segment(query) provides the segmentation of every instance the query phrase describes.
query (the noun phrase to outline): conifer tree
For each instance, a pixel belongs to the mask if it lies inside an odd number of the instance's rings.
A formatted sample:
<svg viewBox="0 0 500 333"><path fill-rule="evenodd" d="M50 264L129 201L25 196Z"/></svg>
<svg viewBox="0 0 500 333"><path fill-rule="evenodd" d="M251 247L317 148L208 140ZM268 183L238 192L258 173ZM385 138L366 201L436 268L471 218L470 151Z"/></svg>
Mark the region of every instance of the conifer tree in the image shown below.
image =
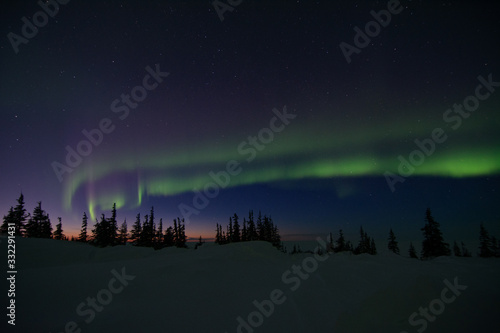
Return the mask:
<svg viewBox="0 0 500 333"><path fill-rule="evenodd" d="M370 244L369 251L368 253L372 255L376 255L377 253L376 246L373 238L370 239Z"/></svg>
<svg viewBox="0 0 500 333"><path fill-rule="evenodd" d="M363 229L364 228L360 227L360 239L359 243L354 252L354 254L370 253L371 251L371 240Z"/></svg>
<svg viewBox="0 0 500 333"><path fill-rule="evenodd" d="M118 242L117 240L118 234L118 226L116 218L117 218L116 205L116 203L113 203L113 205L111 213L111 217L108 221L106 227L107 225L107 245L115 246Z"/></svg>
<svg viewBox="0 0 500 333"><path fill-rule="evenodd" d="M164 246L166 247L170 247L175 245L174 238L174 234L173 229L170 225L166 230L165 232L164 239Z"/></svg>
<svg viewBox="0 0 500 333"><path fill-rule="evenodd" d="M142 225L142 229L140 237L140 240L138 245L147 247L151 246L151 241L152 237L151 232L151 227L149 221L149 215L145 215L144 217L144 221Z"/></svg>
<svg viewBox="0 0 500 333"><path fill-rule="evenodd" d="M410 242L409 249L408 253L409 253L410 258L414 258L418 259L418 257L416 253L416 251L412 243L413 242Z"/></svg>
<svg viewBox="0 0 500 333"><path fill-rule="evenodd" d="M482 222L480 225L480 239L479 256L485 258L494 256L493 255L491 239L488 232L485 228Z"/></svg>
<svg viewBox="0 0 500 333"><path fill-rule="evenodd" d="M8 228L10 223L14 223L14 211L12 206L11 206L7 215L4 215L3 219L3 223L1 227L0 228L0 233L5 234L8 232Z"/></svg>
<svg viewBox="0 0 500 333"><path fill-rule="evenodd" d="M122 245L126 245L128 238L128 229L126 220L126 218L120 227L118 235L118 244Z"/></svg>
<svg viewBox="0 0 500 333"><path fill-rule="evenodd" d="M233 237L232 241L235 242L240 242L241 239L240 232L239 218L237 214L235 213L233 217Z"/></svg>
<svg viewBox="0 0 500 333"><path fill-rule="evenodd" d="M388 240L388 249L394 253L399 255L400 253L399 247L398 246L398 242L396 241L396 237L391 227Z"/></svg>
<svg viewBox="0 0 500 333"><path fill-rule="evenodd" d="M134 245L140 245L140 239L142 232L142 228L140 214L139 212L136 216L136 220L132 228L131 235L130 239Z"/></svg>
<svg viewBox="0 0 500 333"><path fill-rule="evenodd" d="M21 193L19 198L17 200L18 204L15 207L13 213L13 221L15 225L15 235L18 236L24 236L25 226L26 219L29 218L29 214L26 213L26 209L24 207L24 197L22 193Z"/></svg>
<svg viewBox="0 0 500 333"><path fill-rule="evenodd" d="M339 232L339 237L336 242L337 244L336 248L334 248L334 251L337 252L341 252L346 251L346 242L343 233L342 229L340 229Z"/></svg>
<svg viewBox="0 0 500 333"><path fill-rule="evenodd" d="M263 223L261 211L259 211L259 214L257 218L257 225L256 225L258 236L258 240L265 240L265 229Z"/></svg>
<svg viewBox="0 0 500 333"><path fill-rule="evenodd" d="M42 223L47 217L46 213L43 210L41 206L41 202L38 202L36 207L34 208L33 213L30 217L27 224L25 226L25 236L27 237L34 238L38 238L42 237L41 232L42 234L41 229Z"/></svg>
<svg viewBox="0 0 500 333"><path fill-rule="evenodd" d="M258 240L259 238L254 220L253 210L250 210L249 212L248 229L247 234L248 232L248 239L251 241Z"/></svg>
<svg viewBox="0 0 500 333"><path fill-rule="evenodd" d="M53 234L53 238L57 240L64 240L65 238L64 233L63 235L62 222L61 217L58 217L58 222L60 222L56 225L56 229Z"/></svg>
<svg viewBox="0 0 500 333"><path fill-rule="evenodd" d="M106 218L104 214L101 215L101 219L98 223L97 219L92 232L93 244L100 247L104 247L109 245L109 220L107 219Z"/></svg>
<svg viewBox="0 0 500 333"><path fill-rule="evenodd" d="M456 241L454 241L453 250L454 256L458 257L462 257L462 253L461 249L458 245Z"/></svg>
<svg viewBox="0 0 500 333"><path fill-rule="evenodd" d="M40 237L43 238L52 238L52 230L53 230L49 216L49 214L46 214L44 218L40 223Z"/></svg>
<svg viewBox="0 0 500 333"><path fill-rule="evenodd" d="M87 235L88 219L86 213L84 212L83 214L81 231L78 238L78 241L83 242L87 242Z"/></svg>
<svg viewBox="0 0 500 333"><path fill-rule="evenodd" d="M229 242L233 242L234 240L233 225L232 221L232 217L229 218L229 223L227 231L227 241Z"/></svg>
<svg viewBox="0 0 500 333"><path fill-rule="evenodd" d="M466 248L464 242L461 242L462 254L463 257L471 257L472 255L470 251Z"/></svg>
<svg viewBox="0 0 500 333"><path fill-rule="evenodd" d="M426 223L422 229L424 235L424 239L422 243L422 250L421 257L424 259L432 258L440 256L449 256L450 252L449 245L445 243L441 232L439 223L435 221L433 217L429 208L427 208L425 217Z"/></svg>
<svg viewBox="0 0 500 333"><path fill-rule="evenodd" d="M156 232L155 241L155 249L159 249L163 247L163 225L162 218L160 218L160 220L158 228Z"/></svg>
<svg viewBox="0 0 500 333"><path fill-rule="evenodd" d="M243 223L243 227L241 237L241 241L248 241L249 239L248 240L247 224L246 220L244 217Z"/></svg>

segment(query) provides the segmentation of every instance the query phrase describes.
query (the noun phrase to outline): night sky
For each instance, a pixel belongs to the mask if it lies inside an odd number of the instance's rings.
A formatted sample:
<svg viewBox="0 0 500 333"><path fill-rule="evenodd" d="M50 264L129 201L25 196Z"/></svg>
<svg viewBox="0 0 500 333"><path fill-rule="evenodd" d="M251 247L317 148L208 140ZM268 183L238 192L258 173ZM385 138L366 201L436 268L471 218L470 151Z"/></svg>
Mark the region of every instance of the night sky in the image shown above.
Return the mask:
<svg viewBox="0 0 500 333"><path fill-rule="evenodd" d="M233 5L220 16L211 1L70 1L54 10L54 1L45 1L52 16L39 13L43 6L33 1L3 1L0 19L2 38L0 45L1 173L0 210L3 216L23 191L29 213L39 200L54 224L61 215L66 235L78 232L84 211L94 220L117 204L119 222L126 218L130 229L138 212L144 217L154 205L156 217L169 224L175 216L186 216L188 236L214 237L216 222L225 224L235 211L243 218L250 208L272 216L286 240L338 231L356 232L361 224L372 236L385 239L391 226L399 237L420 239L425 209L430 206L447 240L477 238L480 221L494 234L500 232L499 190L500 180L500 60L498 10L491 2L387 1L232 1ZM33 19L41 25L35 32L28 26ZM380 11L382 25L372 22ZM410 167L400 167L401 159L408 161ZM210 175L219 174L219 186ZM227 2L221 0L220 12Z"/></svg>

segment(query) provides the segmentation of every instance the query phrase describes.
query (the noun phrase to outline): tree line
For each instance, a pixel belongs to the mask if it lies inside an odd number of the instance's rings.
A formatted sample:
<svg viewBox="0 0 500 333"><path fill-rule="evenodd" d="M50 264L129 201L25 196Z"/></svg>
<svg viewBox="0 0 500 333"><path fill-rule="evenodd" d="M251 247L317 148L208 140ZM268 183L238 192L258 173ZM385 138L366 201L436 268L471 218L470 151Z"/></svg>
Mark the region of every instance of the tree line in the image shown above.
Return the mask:
<svg viewBox="0 0 500 333"><path fill-rule="evenodd" d="M173 225L165 228L161 217L157 225L155 221L154 207L152 207L149 214L145 215L142 222L140 214L137 214L136 220L129 234L126 219L119 227L117 220L116 204L113 204L110 218L103 213L98 222L97 218L92 230L88 233L88 218L85 212L83 214L81 230L77 238L72 236L71 241L79 241L100 247L122 245L129 243L136 246L152 247L156 249L173 246L185 248L187 240L184 219L177 218L173 220ZM62 240L70 240L63 234L62 223L60 216L54 232L49 215L42 208L41 202L38 202L31 215L25 208L24 197L21 193L16 206L10 208L9 212L3 218L3 223L0 229L0 233L7 233L9 224L13 224L15 228L15 235L20 237L47 238Z"/></svg>
<svg viewBox="0 0 500 333"><path fill-rule="evenodd" d="M100 247L122 245L129 243L136 246L152 247L156 249L175 246L185 249L187 240L184 219L176 218L170 226L164 226L162 218L156 225L154 207L141 219L141 215L137 214L135 223L129 233L126 220L119 226L117 220L116 204L113 204L110 217L102 214L99 221L97 219L89 235L88 230L88 216L83 212L81 231L77 238L72 236L71 240L87 243ZM236 213L229 218L229 223L224 227L220 224L216 223L215 243L220 244L260 240L269 242L275 247L283 252L287 252L281 240L278 227L274 223L270 216L259 214L255 221L253 210L249 210L248 218L244 217L241 225L239 217ZM15 236L38 238L48 238L60 240L69 240L63 233L61 217L53 230L49 214L42 209L42 205L39 201L30 215L25 208L24 197L21 193L15 206L11 206L0 227L0 233L7 234L9 225L14 225ZM453 249L445 241L438 222L433 217L431 211L428 207L424 217L425 223L421 230L423 234L422 249L419 257L411 241L407 252L410 258L430 259L440 256L450 256L452 252L456 257L468 257L472 255L463 242L458 243L454 240ZM359 241L356 247L344 237L343 231L339 230L338 238L334 240L331 232L326 251L331 252L349 252L355 254L377 254L375 242L360 226ZM479 257L500 257L500 245L496 237L490 235L482 223L479 227ZM390 228L387 246L390 251L400 255L400 251L394 231ZM292 254L302 252L300 247L294 246ZM200 235L196 248L204 243Z"/></svg>
<svg viewBox="0 0 500 333"><path fill-rule="evenodd" d="M430 259L441 256L450 256L451 252L449 244L444 241L443 235L440 229L440 225L433 217L430 208L427 208L425 215L425 225L421 228L424 238L422 242L422 250L419 258L411 241L407 252L410 258ZM355 254L367 253L372 255L377 254L374 239L369 237L362 227L360 229L360 239L358 245L354 248L351 242L345 240L342 229L339 232L338 238L334 241L331 232L329 238L326 251L330 252L349 252ZM480 225L480 243L478 257L500 257L500 248L497 239L489 234L482 223ZM472 255L463 242L459 244L454 240L453 250L453 254L458 257L471 257ZM399 255L400 251L395 234L391 228L389 232L387 247L392 252ZM301 253L300 247L295 246L291 254Z"/></svg>
<svg viewBox="0 0 500 333"><path fill-rule="evenodd" d="M272 218L265 215L263 217L260 211L255 222L253 210L250 210L248 216L248 220L244 217L242 227L240 224L240 219L236 213L231 217L229 217L229 222L224 231L222 225L216 223L216 228L215 243L222 245L223 244L258 240L270 242L275 248L282 250L284 249L278 227L273 222Z"/></svg>

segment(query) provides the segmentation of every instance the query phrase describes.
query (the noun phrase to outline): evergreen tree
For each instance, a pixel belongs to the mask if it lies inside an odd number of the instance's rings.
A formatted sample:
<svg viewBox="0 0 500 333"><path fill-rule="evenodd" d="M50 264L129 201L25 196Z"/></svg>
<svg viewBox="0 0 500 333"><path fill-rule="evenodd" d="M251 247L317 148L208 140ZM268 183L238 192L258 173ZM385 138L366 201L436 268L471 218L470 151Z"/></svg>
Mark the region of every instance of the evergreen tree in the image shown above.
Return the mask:
<svg viewBox="0 0 500 333"><path fill-rule="evenodd" d="M53 234L53 238L57 240L64 240L65 238L64 234L63 233L61 217L58 217L58 222L60 222L56 225L56 229Z"/></svg>
<svg viewBox="0 0 500 333"><path fill-rule="evenodd" d="M49 214L46 214L44 218L40 223L40 237L43 238L52 238L52 233L53 227L52 229L51 222L49 216Z"/></svg>
<svg viewBox="0 0 500 333"><path fill-rule="evenodd" d="M399 247L398 246L398 242L396 241L396 237L391 227L388 240L388 249L394 253L399 255L400 253Z"/></svg>
<svg viewBox="0 0 500 333"><path fill-rule="evenodd" d="M185 248L187 247L186 242L187 241L185 233L185 222L184 218L180 219L178 216L177 221L177 227L178 231L177 232L176 242L175 246L181 248Z"/></svg>
<svg viewBox="0 0 500 333"><path fill-rule="evenodd" d="M109 245L109 220L107 219L106 218L104 214L101 215L101 219L98 223L97 219L96 222L92 231L93 244L100 247L105 247Z"/></svg>
<svg viewBox="0 0 500 333"><path fill-rule="evenodd" d="M371 252L371 240L363 229L364 228L360 227L360 240L358 245L354 251L354 254L358 254L369 253Z"/></svg>
<svg viewBox="0 0 500 333"><path fill-rule="evenodd" d="M38 202L36 207L34 208L32 216L29 218L28 222L25 226L25 236L27 237L34 238L38 238L42 237L41 232L41 227L43 220L44 222L46 218L48 218L46 214L43 210L41 206L41 202Z"/></svg>
<svg viewBox="0 0 500 333"><path fill-rule="evenodd" d="M164 246L166 247L170 247L175 245L174 238L174 234L173 229L170 225L165 232L164 239Z"/></svg>
<svg viewBox="0 0 500 333"><path fill-rule="evenodd" d="M228 242L233 242L234 240L234 235L233 228L232 217L229 218L229 223L227 231L227 237Z"/></svg>
<svg viewBox="0 0 500 333"><path fill-rule="evenodd" d="M235 213L233 217L233 232L232 241L235 242L240 242L241 238L240 231L239 218L237 214Z"/></svg>
<svg viewBox="0 0 500 333"><path fill-rule="evenodd" d="M330 231L329 238L329 242L328 242L326 251L329 252L333 252L335 247L334 244L333 236L331 232Z"/></svg>
<svg viewBox="0 0 500 333"><path fill-rule="evenodd" d="M248 240L253 241L257 240L259 239L259 235L258 235L256 226L254 221L253 210L250 210L249 212L248 229L247 234L248 232Z"/></svg>
<svg viewBox="0 0 500 333"><path fill-rule="evenodd" d="M149 215L145 215L144 217L144 221L142 225L142 229L140 237L140 240L138 245L148 247L152 245L151 242L152 236L151 231L152 229L149 222Z"/></svg>
<svg viewBox="0 0 500 333"><path fill-rule="evenodd" d="M462 253L461 249L458 245L456 241L454 241L453 250L454 256L458 257L462 257Z"/></svg>
<svg viewBox="0 0 500 333"><path fill-rule="evenodd" d="M354 252L354 248L351 242L349 241L348 240L345 244L345 249L344 251L350 252Z"/></svg>
<svg viewBox="0 0 500 333"><path fill-rule="evenodd" d="M334 252L341 252L346 251L346 242L343 233L342 229L340 229L339 232L339 237L336 242L338 247L334 248Z"/></svg>
<svg viewBox="0 0 500 333"><path fill-rule="evenodd" d="M204 242L201 236L201 234L198 241L195 245L195 248L196 250L199 246L203 245Z"/></svg>
<svg viewBox="0 0 500 333"><path fill-rule="evenodd" d="M0 228L0 233L5 234L8 232L8 228L10 223L14 223L14 211L12 205L9 210L8 214L3 217L3 223L1 227Z"/></svg>
<svg viewBox="0 0 500 333"><path fill-rule="evenodd" d="M371 238L370 243L370 245L368 253L372 255L376 255L377 253L376 246L373 238Z"/></svg>
<svg viewBox="0 0 500 333"><path fill-rule="evenodd" d="M114 203L112 207L111 216L106 222L105 225L105 235L106 233L105 239L106 245L103 246L105 246L109 245L113 246L117 244L118 244L118 227L117 220L116 203Z"/></svg>
<svg viewBox="0 0 500 333"><path fill-rule="evenodd" d="M163 225L162 218L160 218L160 220L158 228L156 232L155 241L155 249L159 249L163 247Z"/></svg>
<svg viewBox="0 0 500 333"><path fill-rule="evenodd" d="M78 238L78 241L83 242L87 242L87 235L88 219L86 213L84 212L83 214L81 231Z"/></svg>
<svg viewBox="0 0 500 333"><path fill-rule="evenodd" d="M261 212L260 210L259 213L257 220L257 227L256 225L258 236L258 240L265 240L265 229L263 223Z"/></svg>
<svg viewBox="0 0 500 333"><path fill-rule="evenodd" d="M22 236L24 235L25 227L25 223L27 219L30 215L26 213L26 209L24 207L24 197L22 193L21 192L20 196L17 201L18 203L15 207L13 213L13 222L15 225L15 235L18 236Z"/></svg>
<svg viewBox="0 0 500 333"><path fill-rule="evenodd" d="M241 241L248 241L249 239L248 240L247 224L246 220L244 217L243 223L243 227L241 237Z"/></svg>
<svg viewBox="0 0 500 333"><path fill-rule="evenodd" d="M125 219L120 228L119 231L117 239L118 239L118 244L122 245L126 245L127 244L128 236L128 229L126 219Z"/></svg>
<svg viewBox="0 0 500 333"><path fill-rule="evenodd" d="M131 238L132 244L136 245L140 245L140 237L142 232L142 228L140 214L139 212L136 216L136 220L132 228L131 235L130 240Z"/></svg>
<svg viewBox="0 0 500 333"><path fill-rule="evenodd" d="M492 245L490 237L488 232L485 228L482 222L480 225L480 239L479 256L484 258L488 257L492 257L494 254L492 250Z"/></svg>
<svg viewBox="0 0 500 333"><path fill-rule="evenodd" d="M217 222L216 226L216 230L215 243L220 244L221 244L221 236L219 230L219 225Z"/></svg>
<svg viewBox="0 0 500 333"><path fill-rule="evenodd" d="M154 211L154 207L152 206L150 211L149 220L149 228L150 228L149 232L150 238L148 241L150 245L148 246L154 246L155 244L155 239L157 234L156 229L155 218Z"/></svg>
<svg viewBox="0 0 500 333"><path fill-rule="evenodd" d="M410 241L409 249L408 253L409 253L410 258L414 258L418 259L415 248L414 247L412 243Z"/></svg>
<svg viewBox="0 0 500 333"><path fill-rule="evenodd" d="M469 252L465 246L464 242L461 242L462 252L462 256L465 257L471 257L472 255L470 251Z"/></svg>
<svg viewBox="0 0 500 333"><path fill-rule="evenodd" d="M430 208L427 208L425 217L426 223L422 229L424 235L424 239L422 243L422 252L421 257L424 259L432 258L440 256L449 256L450 252L449 245L445 243L441 232L439 223L435 221L431 214Z"/></svg>

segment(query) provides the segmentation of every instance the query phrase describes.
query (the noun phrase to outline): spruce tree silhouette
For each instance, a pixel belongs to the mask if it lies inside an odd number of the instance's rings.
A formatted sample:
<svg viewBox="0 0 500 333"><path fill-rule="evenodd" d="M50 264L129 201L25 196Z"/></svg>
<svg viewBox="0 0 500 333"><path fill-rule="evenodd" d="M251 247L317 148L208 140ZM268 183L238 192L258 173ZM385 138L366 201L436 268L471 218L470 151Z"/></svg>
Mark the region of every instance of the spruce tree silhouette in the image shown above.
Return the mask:
<svg viewBox="0 0 500 333"><path fill-rule="evenodd" d="M427 208L425 218L426 223L422 229L424 235L424 239L422 243L422 251L421 255L422 259L427 259L434 258L440 256L449 256L451 253L448 244L444 242L442 234L439 223L435 221L432 216L430 208Z"/></svg>

